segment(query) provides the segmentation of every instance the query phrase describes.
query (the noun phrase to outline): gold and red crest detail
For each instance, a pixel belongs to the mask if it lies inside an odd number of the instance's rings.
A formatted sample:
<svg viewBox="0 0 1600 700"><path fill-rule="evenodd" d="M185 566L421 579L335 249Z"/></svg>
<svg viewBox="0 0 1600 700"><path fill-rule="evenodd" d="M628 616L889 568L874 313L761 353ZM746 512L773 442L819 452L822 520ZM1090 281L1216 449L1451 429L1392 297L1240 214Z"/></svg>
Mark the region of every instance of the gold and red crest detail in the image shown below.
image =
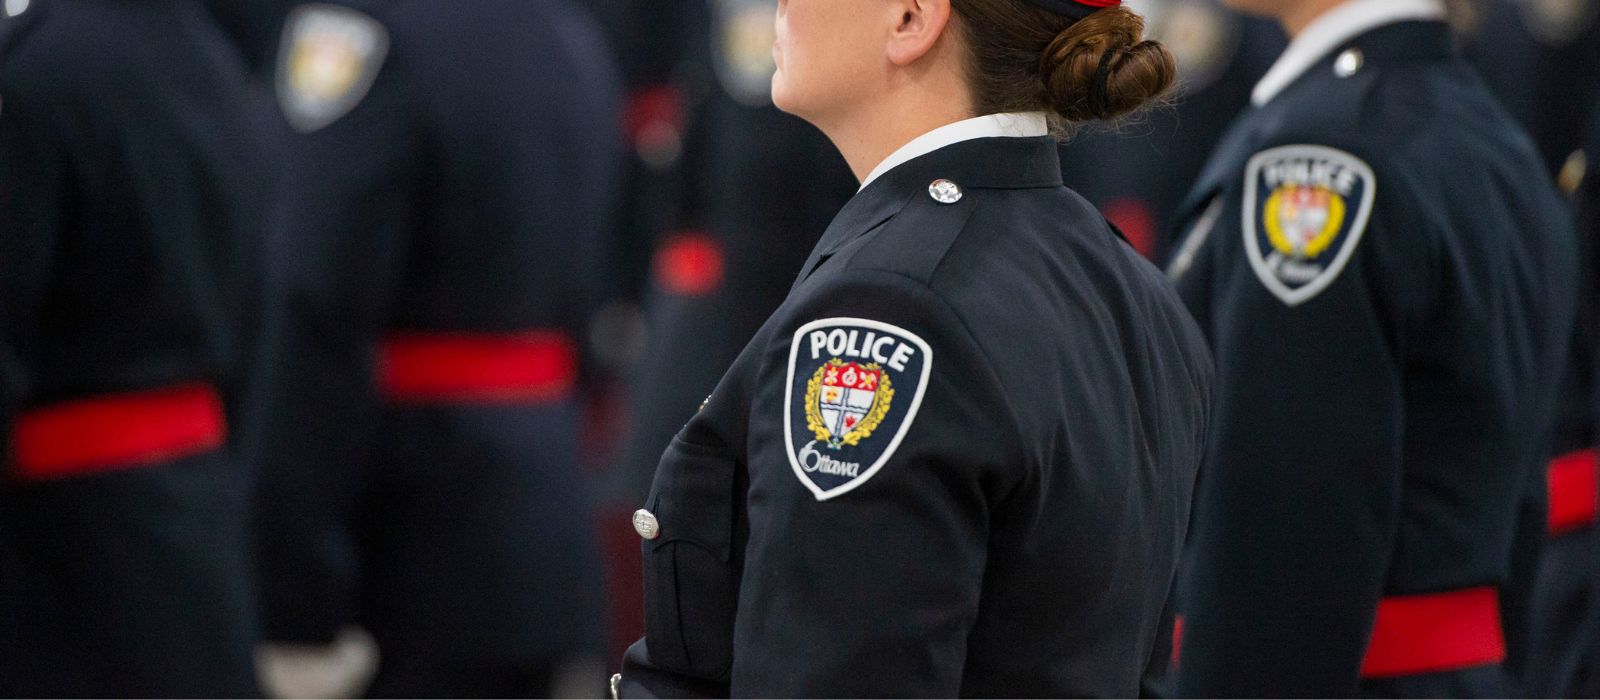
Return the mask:
<svg viewBox="0 0 1600 700"><path fill-rule="evenodd" d="M847 362L835 357L819 367L808 383L804 402L808 427L820 441L835 449L845 446L856 446L863 439L870 437L888 414L894 395L891 381L880 365Z"/></svg>
<svg viewBox="0 0 1600 700"><path fill-rule="evenodd" d="M1299 259L1315 259L1327 250L1337 238L1345 223L1347 203L1338 193L1328 187L1290 184L1280 187L1272 193L1266 203L1263 223L1273 248L1288 257Z"/></svg>

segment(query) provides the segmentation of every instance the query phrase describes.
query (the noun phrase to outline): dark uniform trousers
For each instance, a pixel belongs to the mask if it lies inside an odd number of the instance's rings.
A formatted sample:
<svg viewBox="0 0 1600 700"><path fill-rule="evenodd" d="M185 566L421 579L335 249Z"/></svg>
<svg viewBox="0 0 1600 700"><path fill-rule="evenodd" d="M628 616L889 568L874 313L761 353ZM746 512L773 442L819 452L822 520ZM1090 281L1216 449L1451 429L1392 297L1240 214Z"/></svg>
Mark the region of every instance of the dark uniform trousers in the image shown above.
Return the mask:
<svg viewBox="0 0 1600 700"><path fill-rule="evenodd" d="M576 659L598 660L605 617L591 495L577 458L580 349L591 286L592 244L606 222L620 130L610 65L592 21L566 2L475 1L458 3L388 2L305 5L291 12L280 60L280 98L294 126L294 219L275 257L284 290L270 343L271 386L262 429L261 568L268 638L284 642L328 642L345 625L362 623L378 642L381 664L369 694L377 696L544 695L557 668ZM301 61L339 40L359 59L347 67L368 79L329 97Z"/></svg>
<svg viewBox="0 0 1600 700"><path fill-rule="evenodd" d="M260 265L272 190L256 113L248 109L245 66L200 3L183 0L119 2L37 0L8 6L0 34L0 378L0 441L5 447L0 519L0 694L8 696L254 696L252 649L256 636L246 533L249 490L233 429L249 379L244 368L264 265Z"/></svg>
<svg viewBox="0 0 1600 700"><path fill-rule="evenodd" d="M625 657L620 687L623 696L1133 696L1159 643L1160 624L1187 517L1190 484L1208 409L1210 370L1203 343L1172 292L1087 202L1061 186L1055 143L1042 138L982 138L945 147L893 169L852 198L824 234L787 299L736 360L705 406L668 446L636 526L644 540L647 634Z"/></svg>
<svg viewBox="0 0 1600 700"><path fill-rule="evenodd" d="M1403 22L1373 29L1335 49L1265 105L1250 110L1233 125L1184 208L1186 238L1169 268L1218 357L1218 402L1179 592L1183 626L1176 687L1180 696L1502 696L1522 693L1515 674L1530 632L1525 577L1545 531L1543 495L1552 414L1575 305L1570 223L1528 137L1516 129L1454 50L1443 22Z"/></svg>

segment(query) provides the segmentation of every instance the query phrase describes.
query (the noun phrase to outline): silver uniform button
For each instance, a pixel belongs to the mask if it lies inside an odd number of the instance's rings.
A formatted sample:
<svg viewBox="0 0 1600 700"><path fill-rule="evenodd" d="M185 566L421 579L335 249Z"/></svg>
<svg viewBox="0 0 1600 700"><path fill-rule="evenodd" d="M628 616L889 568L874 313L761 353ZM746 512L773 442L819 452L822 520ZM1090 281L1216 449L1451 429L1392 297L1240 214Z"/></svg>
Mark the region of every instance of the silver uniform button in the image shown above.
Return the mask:
<svg viewBox="0 0 1600 700"><path fill-rule="evenodd" d="M1360 49L1352 48L1345 51L1338 56L1334 65L1334 72L1338 77L1347 78L1356 74L1364 66L1364 54Z"/></svg>
<svg viewBox="0 0 1600 700"><path fill-rule="evenodd" d="M952 204L957 202L964 196L961 188L955 183L945 179L938 179L929 185L929 194L936 201L943 204Z"/></svg>
<svg viewBox="0 0 1600 700"><path fill-rule="evenodd" d="M637 534L644 539L653 540L659 537L660 531L660 525L655 515L646 509L639 509L633 515L632 521Z"/></svg>

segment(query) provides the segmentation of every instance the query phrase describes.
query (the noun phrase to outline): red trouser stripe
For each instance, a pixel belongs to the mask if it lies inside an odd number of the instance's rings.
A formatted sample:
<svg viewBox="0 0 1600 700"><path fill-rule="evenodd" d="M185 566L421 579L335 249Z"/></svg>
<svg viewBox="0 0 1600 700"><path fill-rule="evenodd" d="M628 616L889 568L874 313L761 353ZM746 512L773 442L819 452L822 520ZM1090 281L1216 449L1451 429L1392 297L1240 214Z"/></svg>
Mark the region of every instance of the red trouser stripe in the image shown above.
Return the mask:
<svg viewBox="0 0 1600 700"><path fill-rule="evenodd" d="M555 331L532 331L500 334L474 333L407 333L390 335L379 348L378 379L381 391L388 399L408 403L471 403L538 402L558 400L570 395L577 381L579 358L578 346L567 334Z"/></svg>
<svg viewBox="0 0 1600 700"><path fill-rule="evenodd" d="M1550 535L1559 535L1585 528L1596 521L1597 509L1597 455L1595 448L1569 453L1553 460L1548 464L1547 475L1548 509L1547 514L1547 530Z"/></svg>
<svg viewBox="0 0 1600 700"><path fill-rule="evenodd" d="M226 420L221 399L215 388L201 383L62 402L23 413L13 426L12 441L15 477L32 480L54 479L145 466L210 451L221 446L226 438Z"/></svg>
<svg viewBox="0 0 1600 700"><path fill-rule="evenodd" d="M1506 649L1502 630L1498 591L1491 586L1442 593L1385 597L1380 603L1373 632L1361 670L1362 678L1394 677L1455 670L1499 663L1505 659Z"/></svg>

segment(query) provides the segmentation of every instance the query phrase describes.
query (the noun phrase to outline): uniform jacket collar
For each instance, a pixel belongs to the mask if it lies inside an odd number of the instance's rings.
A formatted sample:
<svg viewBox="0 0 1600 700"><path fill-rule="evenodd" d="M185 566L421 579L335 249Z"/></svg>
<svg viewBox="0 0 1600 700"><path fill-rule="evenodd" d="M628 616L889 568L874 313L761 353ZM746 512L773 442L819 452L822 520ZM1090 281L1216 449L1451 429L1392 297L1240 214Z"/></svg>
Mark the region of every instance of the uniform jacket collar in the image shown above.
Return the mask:
<svg viewBox="0 0 1600 700"><path fill-rule="evenodd" d="M872 180L848 202L830 224L802 269L801 280L845 244L891 219L916 197L930 197L929 186L937 179L949 180L963 189L1017 189L1058 187L1062 185L1059 157L1055 141L1047 136L1031 137L990 137L962 141L910 159Z"/></svg>
<svg viewBox="0 0 1600 700"><path fill-rule="evenodd" d="M880 176L898 166L917 157L959 142L986 137L1038 137L1048 135L1048 123L1043 112L1015 113L991 114L958 121L932 130L907 143L882 161L862 182L861 189L869 185Z"/></svg>
<svg viewBox="0 0 1600 700"><path fill-rule="evenodd" d="M1329 55L1350 41L1379 27L1405 21L1442 21L1445 17L1445 8L1442 0L1349 0L1316 19L1300 33L1254 89L1251 103L1257 107L1267 104Z"/></svg>

